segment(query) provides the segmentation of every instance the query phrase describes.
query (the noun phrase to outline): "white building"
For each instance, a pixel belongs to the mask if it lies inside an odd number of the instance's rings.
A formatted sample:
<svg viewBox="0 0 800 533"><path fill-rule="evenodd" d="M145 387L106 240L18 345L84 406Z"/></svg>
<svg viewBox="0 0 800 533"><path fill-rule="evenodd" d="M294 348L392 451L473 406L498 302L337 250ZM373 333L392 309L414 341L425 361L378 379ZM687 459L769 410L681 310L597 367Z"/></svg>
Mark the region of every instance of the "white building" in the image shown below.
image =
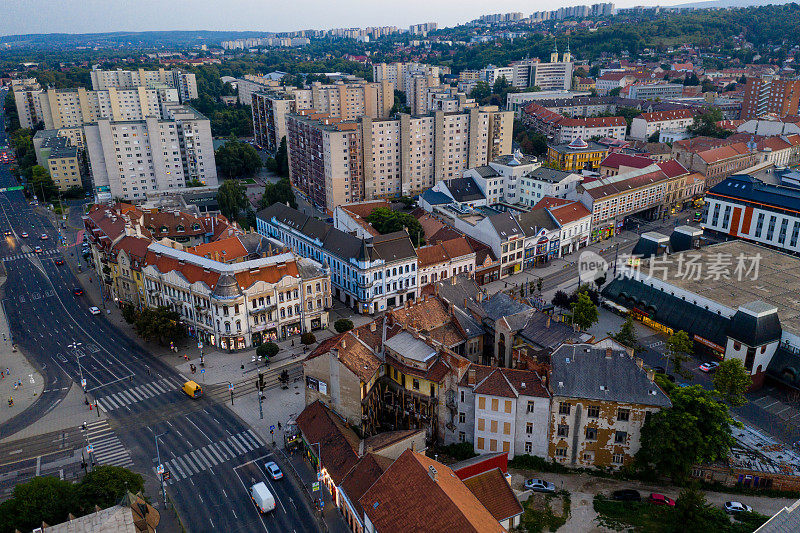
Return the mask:
<svg viewBox="0 0 800 533"><path fill-rule="evenodd" d="M541 164L536 158L523 155L518 149L514 154L501 156L491 161L486 165L469 169L464 172L464 176L474 179L483 192L489 205L500 203L518 204L521 200L521 184L523 177L540 168Z"/></svg>
<svg viewBox="0 0 800 533"><path fill-rule="evenodd" d="M539 167L525 174L521 179L519 201L522 204L530 207L534 206L545 197L566 198L568 194L574 193L577 185L583 180L580 174L543 167Z"/></svg>
<svg viewBox="0 0 800 533"><path fill-rule="evenodd" d="M43 120L39 96L42 92L42 88L35 78L13 78L11 84L11 89L14 96L15 103L21 127L29 129L33 129L37 124Z"/></svg>
<svg viewBox="0 0 800 533"><path fill-rule="evenodd" d="M121 70L103 70L95 66L90 73L93 90L103 90L112 88L121 89L153 88L168 87L177 90L181 103L198 97L196 78L195 74L186 72L178 69L166 70L162 68L155 70L138 69L133 71Z"/></svg>
<svg viewBox="0 0 800 533"><path fill-rule="evenodd" d="M644 113L634 118L631 125L630 138L635 140L646 141L656 132L667 133L685 133L688 127L694 123L694 118L697 114L695 110L691 109L677 109L675 110L648 113Z"/></svg>

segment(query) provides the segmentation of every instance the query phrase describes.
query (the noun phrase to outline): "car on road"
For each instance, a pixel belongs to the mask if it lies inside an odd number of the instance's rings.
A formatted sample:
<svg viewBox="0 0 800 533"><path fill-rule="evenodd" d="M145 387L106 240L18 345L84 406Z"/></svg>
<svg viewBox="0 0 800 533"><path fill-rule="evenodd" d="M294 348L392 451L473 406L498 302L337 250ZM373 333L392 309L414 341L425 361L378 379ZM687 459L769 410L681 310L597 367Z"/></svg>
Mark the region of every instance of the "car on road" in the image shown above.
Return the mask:
<svg viewBox="0 0 800 533"><path fill-rule="evenodd" d="M675 506L675 501L670 498L658 493L651 493L647 501L652 504L658 505Z"/></svg>
<svg viewBox="0 0 800 533"><path fill-rule="evenodd" d="M28 237L28 233L27 232L23 232L19 235L23 238L27 238Z"/></svg>
<svg viewBox="0 0 800 533"><path fill-rule="evenodd" d="M732 514L744 512L751 512L752 508L749 506L740 502L734 501L729 501L724 503L724 508L726 512Z"/></svg>
<svg viewBox="0 0 800 533"><path fill-rule="evenodd" d="M61 258L56 258L54 262L56 265L60 265L59 266L64 264L64 260Z"/></svg>
<svg viewBox="0 0 800 533"><path fill-rule="evenodd" d="M612 499L619 501L641 501L641 497L640 493L636 490L632 489L623 489L612 492Z"/></svg>
<svg viewBox="0 0 800 533"><path fill-rule="evenodd" d="M251 498L261 514L263 514L274 510L276 506L276 502L274 497L269 490L264 482L255 483L251 488Z"/></svg>
<svg viewBox="0 0 800 533"><path fill-rule="evenodd" d="M100 309L95 306L91 306L90 308L89 306L89 310L92 315L99 315L101 314Z"/></svg>
<svg viewBox="0 0 800 533"><path fill-rule="evenodd" d="M12 236L12 231L10 230L6 230L4 233L5 236L8 237Z"/></svg>
<svg viewBox="0 0 800 533"><path fill-rule="evenodd" d="M35 246L34 248L34 252L37 253L42 253L42 248L39 246Z"/></svg>
<svg viewBox="0 0 800 533"><path fill-rule="evenodd" d="M49 238L49 237L46 233L42 233L40 237L41 240L48 240Z"/></svg>
<svg viewBox="0 0 800 533"><path fill-rule="evenodd" d="M80 296L84 294L84 293L83 289L79 287L75 287L74 289L73 287L73 294L76 296Z"/></svg>
<svg viewBox="0 0 800 533"><path fill-rule="evenodd" d="M699 369L704 372L706 373L710 373L714 371L719 367L719 362L715 362L711 361L713 362L706 362L700 365Z"/></svg>
<svg viewBox="0 0 800 533"><path fill-rule="evenodd" d="M556 490L554 484L541 479L532 478L525 481L524 484L524 488L536 492L543 492L552 493Z"/></svg>
<svg viewBox="0 0 800 533"><path fill-rule="evenodd" d="M277 480L283 478L283 473L275 462L270 461L265 464L265 468L273 480Z"/></svg>

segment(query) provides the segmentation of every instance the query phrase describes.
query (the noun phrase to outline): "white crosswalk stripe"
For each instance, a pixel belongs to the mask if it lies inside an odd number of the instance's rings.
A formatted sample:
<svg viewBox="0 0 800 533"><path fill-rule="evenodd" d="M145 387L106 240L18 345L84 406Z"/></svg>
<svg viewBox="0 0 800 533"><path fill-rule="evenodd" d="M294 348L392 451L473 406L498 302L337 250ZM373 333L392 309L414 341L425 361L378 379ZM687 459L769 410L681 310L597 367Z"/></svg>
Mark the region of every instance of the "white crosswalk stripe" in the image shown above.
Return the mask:
<svg viewBox="0 0 800 533"><path fill-rule="evenodd" d="M99 398L99 403L102 409L107 412L151 398L164 394L178 389L169 380L165 378L158 381L145 384L107 396Z"/></svg>
<svg viewBox="0 0 800 533"><path fill-rule="evenodd" d="M107 420L101 420L87 424L86 436L87 440L93 447L93 458L97 464L104 464L125 467L130 467L134 465L131 459L130 452L126 449L110 427Z"/></svg>
<svg viewBox="0 0 800 533"><path fill-rule="evenodd" d="M259 443L260 439L250 429L245 432L231 436L227 440L209 444L164 462L165 468L170 471L170 477L166 482L170 484L209 469L259 448L264 445ZM156 471L157 464L152 470ZM156 460L154 457L154 465Z"/></svg>

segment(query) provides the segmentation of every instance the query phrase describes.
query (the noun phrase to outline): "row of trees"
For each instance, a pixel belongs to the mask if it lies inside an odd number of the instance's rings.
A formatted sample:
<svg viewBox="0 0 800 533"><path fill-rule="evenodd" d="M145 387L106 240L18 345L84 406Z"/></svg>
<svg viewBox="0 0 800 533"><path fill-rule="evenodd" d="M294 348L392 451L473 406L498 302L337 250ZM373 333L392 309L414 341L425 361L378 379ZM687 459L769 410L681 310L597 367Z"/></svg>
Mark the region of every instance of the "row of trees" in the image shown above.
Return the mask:
<svg viewBox="0 0 800 533"><path fill-rule="evenodd" d="M146 307L140 310L130 305L124 305L122 309L123 318L133 326L139 336L148 341L156 341L163 345L179 341L185 337L186 333L185 327L180 321L180 316L177 312L166 306L161 306L154 308Z"/></svg>
<svg viewBox="0 0 800 533"><path fill-rule="evenodd" d="M94 512L96 506L106 508L116 505L127 492L140 493L145 488L142 476L124 468L113 466L97 466L77 483L52 477L37 477L26 483L16 484L11 498L0 504L0 533L12 533L16 531L28 531L41 526L43 522L53 525L65 522L70 515L81 516Z"/></svg>

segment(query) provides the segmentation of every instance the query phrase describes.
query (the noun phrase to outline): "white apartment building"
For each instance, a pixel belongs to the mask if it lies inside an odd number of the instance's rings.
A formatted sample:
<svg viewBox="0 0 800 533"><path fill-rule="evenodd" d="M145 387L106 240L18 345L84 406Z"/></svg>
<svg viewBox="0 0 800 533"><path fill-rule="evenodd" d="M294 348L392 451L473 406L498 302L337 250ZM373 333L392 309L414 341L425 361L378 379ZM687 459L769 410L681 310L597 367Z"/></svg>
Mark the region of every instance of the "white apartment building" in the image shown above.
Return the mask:
<svg viewBox="0 0 800 533"><path fill-rule="evenodd" d="M515 70L514 67L499 67L490 64L480 70L479 80L485 82L491 86L500 78L504 77L509 85L513 85L514 79L514 74Z"/></svg>
<svg viewBox="0 0 800 533"><path fill-rule="evenodd" d="M458 384L457 408L458 412L454 422L458 442L472 441L475 452L479 454L506 452L511 459L516 455L527 454L542 457L547 456L550 395L537 374L533 371L491 367L472 363Z"/></svg>
<svg viewBox="0 0 800 533"><path fill-rule="evenodd" d="M268 76L252 75L248 74L243 77L235 80L237 92L238 102L243 105L252 105L252 94L262 91L279 91L281 87L281 81Z"/></svg>
<svg viewBox="0 0 800 533"><path fill-rule="evenodd" d="M642 84L634 84L629 87L628 97L632 99L651 100L682 97L684 86L680 84L656 83L644 83Z"/></svg>
<svg viewBox="0 0 800 533"><path fill-rule="evenodd" d="M520 202L522 181L524 177L539 168L542 164L536 158L525 156L518 149L515 153L498 157L491 161L486 165L469 169L464 172L464 176L473 178L485 195L489 205L500 203L516 204Z"/></svg>
<svg viewBox="0 0 800 533"><path fill-rule="evenodd" d="M373 82L380 82L386 80L390 82L393 86L394 90L401 91L405 91L405 80L407 75L412 72L421 72L438 78L441 74L445 74L444 70L437 66L413 62L397 62L393 63L376 63L372 65L373 71Z"/></svg>
<svg viewBox="0 0 800 533"><path fill-rule="evenodd" d="M525 174L520 180L520 188L519 203L531 207L537 205L544 197L565 198L570 194L574 194L577 186L583 179L580 174L543 167L538 167Z"/></svg>
<svg viewBox="0 0 800 533"><path fill-rule="evenodd" d="M326 328L328 324L328 308L331 304L331 289L329 273L319 263L287 253L234 263L224 263L157 243L152 243L147 248L146 265L143 269L145 304L150 307L167 306L178 312L183 322L195 328L204 344L225 349L246 349L271 340L282 340L289 336L312 330Z"/></svg>
<svg viewBox="0 0 800 533"><path fill-rule="evenodd" d="M645 141L652 135L657 132L668 133L685 133L688 127L692 125L697 112L692 109L678 109L674 110L658 112L644 113L632 119L630 134L630 138L636 140Z"/></svg>
<svg viewBox="0 0 800 533"><path fill-rule="evenodd" d="M429 113L428 102L428 93L430 89L439 87L440 84L439 77L427 74L424 70L406 72L404 80L404 91L406 95L406 103L410 110L411 114L417 116Z"/></svg>
<svg viewBox="0 0 800 533"><path fill-rule="evenodd" d="M423 115L430 112L441 111L448 113L453 113L462 112L470 108L479 107L476 101L465 94L450 86L438 86L436 87L428 87L426 95L426 106Z"/></svg>
<svg viewBox="0 0 800 533"><path fill-rule="evenodd" d="M148 194L182 188L195 179L207 186L217 186L217 175L209 120L190 107L177 104L165 105L163 118L150 116L142 120L114 121L105 118L84 126L86 146L95 192L101 198L121 198L127 200L144 200Z"/></svg>
<svg viewBox="0 0 800 533"><path fill-rule="evenodd" d="M463 274L473 279L476 266L476 253L464 237L456 238L417 248L418 264L418 286L422 289L427 285Z"/></svg>
<svg viewBox="0 0 800 533"><path fill-rule="evenodd" d="M550 91L507 93L506 110L514 112L517 117L521 116L522 109L529 103L540 100L564 100L573 98L586 96L591 93L585 92L574 92L563 90L554 90Z"/></svg>
<svg viewBox="0 0 800 533"><path fill-rule="evenodd" d="M114 88L118 89L155 88L167 87L177 90L181 103L198 97L197 86L195 74L176 69L168 70L161 68L157 70L148 70L140 69L132 71L122 70L102 70L95 66L90 73L93 90L102 90Z"/></svg>
<svg viewBox="0 0 800 533"><path fill-rule="evenodd" d="M598 117L576 118L566 118L560 121L558 137L558 143L570 143L578 139L587 140L602 137L624 140L626 134L627 124L624 117Z"/></svg>
<svg viewBox="0 0 800 533"><path fill-rule="evenodd" d="M39 99L42 89L36 78L13 78L11 84L11 89L14 97L21 128L33 129L39 122L43 121L41 107Z"/></svg>
<svg viewBox="0 0 800 533"><path fill-rule="evenodd" d="M512 85L520 89L537 86L543 91L560 90L569 91L572 87L574 63L568 49L563 55L561 62L558 58L558 52L553 52L550 62L545 63L541 62L537 58L518 61L512 63L513 75Z"/></svg>

